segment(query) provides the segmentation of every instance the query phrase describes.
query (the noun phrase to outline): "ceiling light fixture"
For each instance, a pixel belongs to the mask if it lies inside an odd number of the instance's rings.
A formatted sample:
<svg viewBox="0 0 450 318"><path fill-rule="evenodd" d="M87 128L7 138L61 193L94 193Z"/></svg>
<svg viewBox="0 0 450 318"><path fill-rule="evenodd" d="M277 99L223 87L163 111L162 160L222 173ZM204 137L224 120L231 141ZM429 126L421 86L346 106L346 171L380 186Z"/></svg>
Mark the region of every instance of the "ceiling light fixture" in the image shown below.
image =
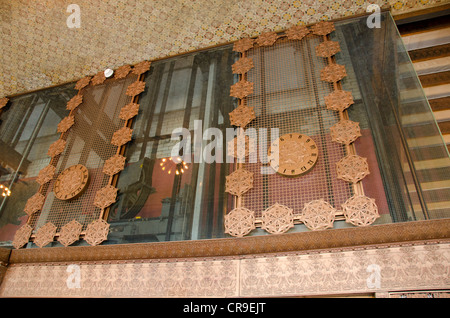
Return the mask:
<svg viewBox="0 0 450 318"><path fill-rule="evenodd" d="M11 192L8 187L4 186L5 185L0 184L0 188L1 194L3 197L6 197L11 195Z"/></svg>
<svg viewBox="0 0 450 318"><path fill-rule="evenodd" d="M176 165L175 170L174 170L176 175L179 175L185 173L185 170L189 170L188 169L187 163L183 161L181 157L171 158L173 157L170 157L166 158L162 158L160 163L159 164L162 170L166 172L166 168L169 175L171 174L173 169L172 168L167 166L168 161L173 161Z"/></svg>
<svg viewBox="0 0 450 318"><path fill-rule="evenodd" d="M104 72L105 77L108 78L112 76L114 72L113 70L108 68L108 70L107 68Z"/></svg>

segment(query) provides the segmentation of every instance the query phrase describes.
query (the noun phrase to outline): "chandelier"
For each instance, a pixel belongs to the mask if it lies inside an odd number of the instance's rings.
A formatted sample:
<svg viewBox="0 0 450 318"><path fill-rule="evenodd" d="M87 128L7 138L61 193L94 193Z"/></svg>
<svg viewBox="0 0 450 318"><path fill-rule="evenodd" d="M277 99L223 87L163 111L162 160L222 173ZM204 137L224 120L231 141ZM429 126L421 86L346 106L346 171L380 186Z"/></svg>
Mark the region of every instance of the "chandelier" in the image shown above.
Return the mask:
<svg viewBox="0 0 450 318"><path fill-rule="evenodd" d="M11 192L8 187L7 187L2 184L0 184L0 188L1 194L3 197L6 197L11 195Z"/></svg>
<svg viewBox="0 0 450 318"><path fill-rule="evenodd" d="M161 169L166 172L170 175L174 169L174 173L177 175L183 174L188 168L187 163L183 161L181 157L171 158L173 157L170 157L166 158L162 158L160 164ZM173 167L171 167L168 163L171 161L177 165Z"/></svg>

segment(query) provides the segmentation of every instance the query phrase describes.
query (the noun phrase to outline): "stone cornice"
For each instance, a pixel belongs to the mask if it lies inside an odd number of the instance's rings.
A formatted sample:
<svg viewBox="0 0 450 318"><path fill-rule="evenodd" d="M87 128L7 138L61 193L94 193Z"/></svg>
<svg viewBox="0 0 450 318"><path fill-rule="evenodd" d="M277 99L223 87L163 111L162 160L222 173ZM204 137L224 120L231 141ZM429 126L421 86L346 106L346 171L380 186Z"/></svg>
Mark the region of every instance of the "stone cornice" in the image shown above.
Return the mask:
<svg viewBox="0 0 450 318"><path fill-rule="evenodd" d="M277 235L254 236L241 238L231 238L152 243L144 243L109 245L56 247L37 249L26 249L12 250L9 260L9 264L28 263L79 262L90 262L169 259L177 260L181 259L200 258L244 257L248 255L278 254L294 252L302 252L324 250L369 248L385 246L393 246L431 242L447 242L450 237L450 219L433 220L379 225L365 227L303 232Z"/></svg>

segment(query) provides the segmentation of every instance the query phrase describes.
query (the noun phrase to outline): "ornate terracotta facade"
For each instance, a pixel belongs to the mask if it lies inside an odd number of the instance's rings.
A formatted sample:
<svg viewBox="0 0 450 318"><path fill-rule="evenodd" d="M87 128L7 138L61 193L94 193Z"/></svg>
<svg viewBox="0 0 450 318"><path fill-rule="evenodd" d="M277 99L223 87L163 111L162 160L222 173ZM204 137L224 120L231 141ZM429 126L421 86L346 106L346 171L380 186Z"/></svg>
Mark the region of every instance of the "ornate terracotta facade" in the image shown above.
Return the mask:
<svg viewBox="0 0 450 318"><path fill-rule="evenodd" d="M0 248L2 266L7 266L0 289L0 297L145 297L150 294L154 297L238 297L361 294L383 297L397 297L403 293L439 292L444 297L450 283L450 242L448 238L449 220L436 220L334 230L252 237L194 241L106 246L88 246L13 250L7 254ZM70 284L69 275L74 274L74 268L80 272L79 285ZM31 227L26 235L31 235Z"/></svg>
<svg viewBox="0 0 450 318"><path fill-rule="evenodd" d="M342 18L350 15L366 13L367 1L350 0L342 3L331 0L313 1L287 1L281 0L265 1L245 0L233 1L224 7L222 2L204 0L192 2L180 1L157 1L152 5L133 3L125 5L118 0L107 2L92 7L88 2L83 1L79 3L81 10L81 28L71 29L66 25L65 20L71 14L66 12L68 5L64 2L47 5L45 1L23 3L14 1L3 4L2 10L8 18L0 20L1 26L0 41L8 48L3 55L5 68L0 78L0 96L22 92L67 82L90 74L94 75L108 67L115 68L147 59L156 59L235 40L248 36L256 36L263 32L287 29L291 26L312 24L322 20ZM390 4L393 15L408 13L435 7L445 4L445 0L375 0L369 2L383 7ZM78 58L74 59L66 58L80 47L86 47L93 59ZM134 26L139 24L139 31L130 36L127 32L123 32L123 25L130 25ZM134 43L150 43L137 49ZM25 44L21 39L25 34L28 40Z"/></svg>
<svg viewBox="0 0 450 318"><path fill-rule="evenodd" d="M215 258L164 260L153 261L144 259L125 262L115 261L10 264L0 287L0 297L145 297L150 294L154 297L240 297L322 295L345 294L364 294L379 297L394 297L403 291L436 291L446 289L449 284L449 269L450 245L429 243L400 246L328 250L267 255ZM77 285L71 280L76 270L81 274Z"/></svg>
<svg viewBox="0 0 450 318"><path fill-rule="evenodd" d="M95 220L82 235L80 223L73 221L60 231L58 241L66 247L63 253L60 249L22 250L12 252L5 262L0 258L0 297L146 297L150 295L154 297L241 297L319 295L330 294L372 294L384 297L396 296L403 291L419 290L441 290L449 287L449 257L448 226L437 227L436 232L409 233L406 229L389 236L399 226L366 229L379 216L374 200L363 196L354 196L343 205L343 214L348 223L364 227L360 233L369 233L368 238L361 234L355 237L349 234L340 242L335 231L321 236L312 235L300 243L288 235L281 234L294 225L294 217L288 207L278 205L270 207L262 216L263 228L277 237L238 239L228 246L218 242L174 242L156 246L124 246L120 247L96 246L107 238L109 226L104 220ZM302 222L311 230L322 230L333 226L336 211L324 201L307 204ZM248 234L255 228L255 213L242 207L227 214L228 233L238 238ZM256 41L249 38L236 42L235 51L244 52L255 45L271 45L278 39L274 32L263 30L261 25L253 31L262 34ZM327 108L341 112L354 103L351 94L325 97ZM53 241L56 231L50 222L35 233L35 243L41 248ZM148 71L151 62L142 62L131 67L126 65L116 70L116 79L124 78L131 72L138 75ZM96 203L104 209L116 200L117 189L110 185L100 191ZM359 128L353 127L335 134L335 141L349 145L360 136ZM112 176L120 172L125 164L124 156L111 157L103 173ZM241 81L231 91L232 96L243 98L253 93L253 83ZM130 141L133 131L124 126L111 141L119 147ZM105 80L103 73L99 71L93 78L85 77L77 82L76 88L80 90L88 84L101 85ZM370 172L364 163L351 165L348 175L357 170L359 176L347 178L349 182L357 182ZM32 234L32 228L24 226L18 232L15 248L24 247ZM79 287L68 284L68 265L77 266L81 273ZM328 70L323 73L323 80L335 82L346 76L345 69ZM120 118L126 121L137 115L140 106L135 102L124 107ZM306 27L296 26L286 32L288 39L302 39L309 31ZM317 50L318 56L329 57L338 52L339 47L328 42ZM136 96L145 90L145 83L138 80L127 89L127 95ZM235 118L236 126L245 127L255 116L247 106L244 112L246 118ZM314 34L325 35L334 30L327 22L311 29ZM235 66L233 72L243 74L254 66L248 61ZM78 239L80 235L93 247L67 247ZM25 211L30 215L39 210L41 202L36 198ZM56 143L49 153L53 158L64 150L61 140ZM47 183L54 175L51 170L40 173L40 185ZM251 188L249 177L234 182L246 182L245 187L232 193L237 196ZM78 95L68 105L68 110L74 110L82 103L82 96ZM60 133L67 131L73 123L68 119L57 128ZM112 257L105 256L105 250L109 250ZM8 89L18 89L13 83ZM380 268L379 276L372 274ZM349 93L337 89L336 93ZM6 263L8 270L1 271ZM206 43L196 43L200 48ZM296 4L288 4L292 9Z"/></svg>

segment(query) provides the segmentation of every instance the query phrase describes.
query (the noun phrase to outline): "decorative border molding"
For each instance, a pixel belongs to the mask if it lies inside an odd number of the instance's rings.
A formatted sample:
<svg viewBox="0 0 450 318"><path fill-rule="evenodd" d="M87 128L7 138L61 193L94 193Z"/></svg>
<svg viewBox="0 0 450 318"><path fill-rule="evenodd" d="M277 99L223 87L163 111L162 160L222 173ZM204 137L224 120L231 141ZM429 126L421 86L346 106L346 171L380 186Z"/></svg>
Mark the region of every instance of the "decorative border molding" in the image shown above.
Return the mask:
<svg viewBox="0 0 450 318"><path fill-rule="evenodd" d="M0 264L4 264L2 265L8 264L11 251L10 249L2 248L0 248Z"/></svg>
<svg viewBox="0 0 450 318"><path fill-rule="evenodd" d="M276 254L294 252L311 252L320 250L343 249L356 249L387 246L410 245L427 242L450 242L450 218L445 219L409 222L330 230L326 231L313 231L275 235L254 236L239 238L209 239L205 240L164 242L90 246L55 247L42 249L22 249L12 250L9 262L13 264L22 263L76 262L124 261L131 260L166 259L182 259L216 257L242 257L248 255Z"/></svg>
<svg viewBox="0 0 450 318"><path fill-rule="evenodd" d="M0 287L7 270L11 251L12 250L8 249L0 248Z"/></svg>
<svg viewBox="0 0 450 318"><path fill-rule="evenodd" d="M405 291L411 297L424 296L444 297L449 295L436 293L449 291L449 269L450 245L446 243L421 243L414 244L351 249L334 249L303 253L294 252L290 253L240 257L210 258L171 260L139 260L88 262L11 264L7 270L0 288L0 297L149 297L229 297L244 297L338 295L373 295L377 297L404 296ZM74 270L79 275L78 279L72 276Z"/></svg>

